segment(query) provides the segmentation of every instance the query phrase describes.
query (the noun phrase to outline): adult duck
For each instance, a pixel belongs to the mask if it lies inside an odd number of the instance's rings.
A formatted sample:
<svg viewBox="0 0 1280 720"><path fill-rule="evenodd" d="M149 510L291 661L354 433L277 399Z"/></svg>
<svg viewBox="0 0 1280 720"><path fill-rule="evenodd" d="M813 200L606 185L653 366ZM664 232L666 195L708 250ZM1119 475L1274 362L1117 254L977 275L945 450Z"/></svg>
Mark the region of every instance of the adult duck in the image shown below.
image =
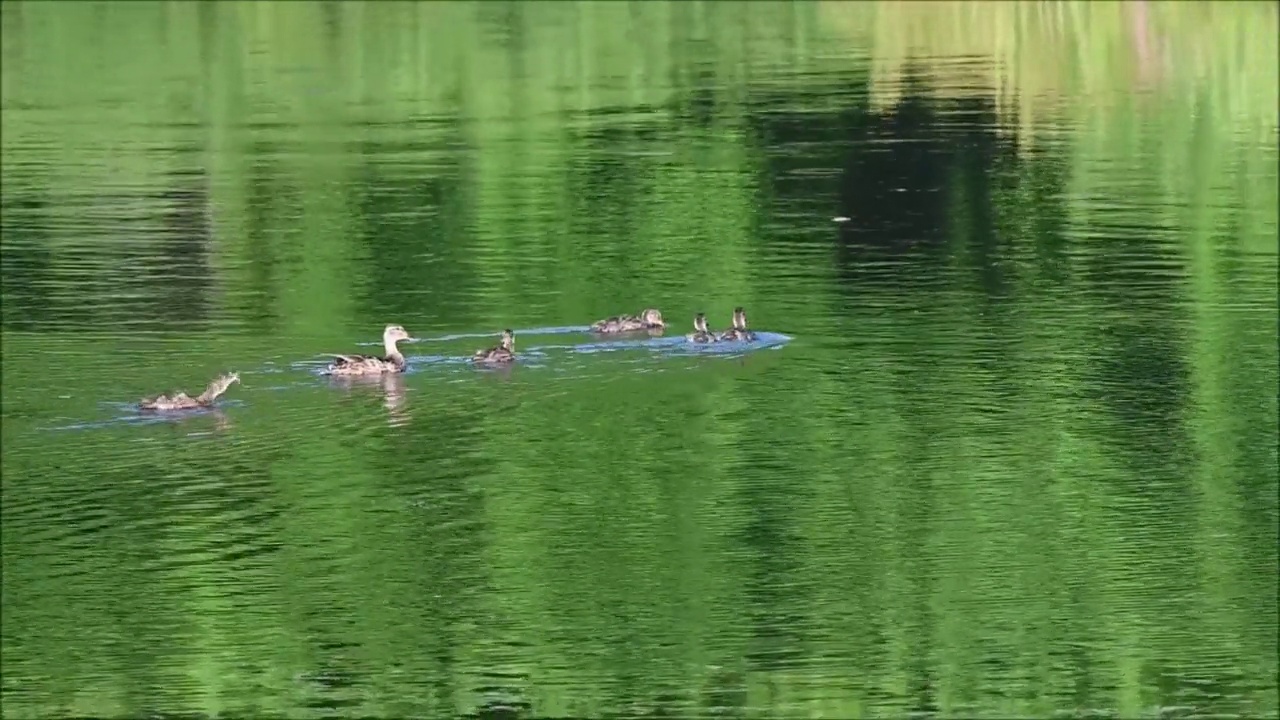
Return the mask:
<svg viewBox="0 0 1280 720"><path fill-rule="evenodd" d="M401 325L386 325L383 335L385 356L365 355L334 355L335 360L326 369L327 374L335 376L368 376L402 372L406 365L405 357L398 351L397 342L412 339Z"/></svg>

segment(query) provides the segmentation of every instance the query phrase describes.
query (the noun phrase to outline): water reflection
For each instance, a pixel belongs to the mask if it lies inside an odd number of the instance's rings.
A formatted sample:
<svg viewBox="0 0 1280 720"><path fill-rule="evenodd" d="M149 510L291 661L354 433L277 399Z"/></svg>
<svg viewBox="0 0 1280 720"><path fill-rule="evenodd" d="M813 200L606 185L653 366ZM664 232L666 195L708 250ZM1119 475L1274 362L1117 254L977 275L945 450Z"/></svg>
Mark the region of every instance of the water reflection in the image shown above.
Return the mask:
<svg viewBox="0 0 1280 720"><path fill-rule="evenodd" d="M878 35L831 35L830 17L860 4L620 4L473 6L457 4L109 7L103 12L39 3L4 8L3 256L3 704L12 715L549 716L1155 715L1170 712L1276 716L1276 448L1275 148L1226 123L1247 114L1252 96L1197 92L1176 32L1136 5L1116 10L1128 49L1156 57L1165 99L1127 114L1127 90L1094 83L1062 103L990 52L921 53L955 34L939 31L890 72L895 24L851 23ZM691 345L680 332L597 338L582 322L655 303L669 319L751 308L755 341ZM143 419L129 402L190 367L244 367L247 384L215 410ZM320 377L325 349L362 345L391 317L415 330L406 372L372 379ZM518 329L517 362L477 372L469 356L506 326ZM1085 70L1073 44L1069 62L1045 50L1033 67ZM1015 113L992 77L1014 82L1026 114ZM1039 20L1010 33L1033 47ZM1142 26L1165 46L1142 47ZM914 10L879 4L884 18Z"/></svg>
<svg viewBox="0 0 1280 720"><path fill-rule="evenodd" d="M380 391L383 399L383 406L387 411L389 424L393 427L405 426L411 418L406 406L405 377L399 373L385 373L379 376L327 376L331 385L345 392L367 392L375 390Z"/></svg>

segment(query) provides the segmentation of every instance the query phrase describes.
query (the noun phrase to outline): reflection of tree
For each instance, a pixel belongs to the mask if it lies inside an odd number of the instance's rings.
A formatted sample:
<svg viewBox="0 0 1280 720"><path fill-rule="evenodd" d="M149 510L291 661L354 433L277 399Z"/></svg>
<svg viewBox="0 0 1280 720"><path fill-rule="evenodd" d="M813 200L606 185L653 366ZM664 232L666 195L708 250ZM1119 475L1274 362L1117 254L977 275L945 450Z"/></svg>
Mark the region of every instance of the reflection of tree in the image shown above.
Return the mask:
<svg viewBox="0 0 1280 720"><path fill-rule="evenodd" d="M200 165L187 170L168 172L164 178L165 186L143 202L164 214L146 256L138 258L146 287L153 288L154 300L138 313L140 317L163 318L177 325L207 320L212 307L209 295L215 280L210 260L214 249L212 209L207 169ZM197 148L174 148L174 152L181 157L196 154Z"/></svg>
<svg viewBox="0 0 1280 720"><path fill-rule="evenodd" d="M472 300L476 287L476 263L469 251L474 242L472 177L457 119L452 117L431 128L428 141L363 143L359 148L359 179L352 188L357 213L358 238L367 259L363 274L372 290L363 294L359 309L374 322L383 317L419 317L430 326L465 326L478 320ZM407 153L425 155L433 161L427 166L405 173L400 159Z"/></svg>
<svg viewBox="0 0 1280 720"><path fill-rule="evenodd" d="M244 199L240 227L230 222L226 224L243 235L243 270L229 283L233 289L226 299L227 307L251 329L263 333L279 333L280 296L287 291L284 259L287 255L278 238L280 229L287 222L288 208L296 202L296 193L285 181L279 158L280 144L259 140L246 144L249 166L240 182ZM230 214L229 209L223 209L224 214Z"/></svg>
<svg viewBox="0 0 1280 720"><path fill-rule="evenodd" d="M990 196L997 163L1013 154L1016 145L997 140L994 103L977 98L937 103L914 91L924 91L918 73L909 75L902 99L886 113L873 112L862 100L820 113L793 102L787 95L762 93L753 98L749 118L760 141L775 209L792 212L803 207L816 217L847 216L852 220L833 228L843 292L853 296L864 294L870 286L907 291L933 283L948 265L947 246L953 235L979 258L995 261L999 239L992 229ZM979 261L970 266L982 274L979 278L993 292L999 292L999 279L987 276L999 263ZM781 237L766 252L786 253L788 238ZM964 124L946 124L946 119L956 114L968 118ZM954 214L957 203L970 210L964 217ZM842 170L838 173L822 172L834 165ZM796 146L807 148L803 153L790 150Z"/></svg>
<svg viewBox="0 0 1280 720"><path fill-rule="evenodd" d="M300 394L238 414L235 449L129 453L119 434L97 448L67 434L26 447L6 442L4 477L49 479L24 487L22 501L57 513L61 536L5 507L6 581L22 576L30 596L60 598L48 608L5 601L18 648L36 693L64 696L92 681L138 690L125 704L144 709L160 689L212 677L206 690L266 699L277 693L257 676L304 664L328 707L379 693L393 708L425 687L440 716L474 701L475 676L509 656L545 674L502 683L502 692L608 705L613 690L636 708L700 703L730 715L818 685L844 709L956 711L943 687L1029 715L1041 710L1013 686L1026 678L1069 690L1076 708L1114 706L1117 686L1224 704L1272 681L1274 664L1274 608L1274 337L1232 302L1272 312L1274 267L1198 234L1170 253L1137 236L1089 246L1068 232L1104 226L1086 198L1112 185L1079 172L1080 149L1062 141L1020 154L1017 134L1000 135L987 99L931 100L916 77L889 113L871 112L863 88L814 79L724 91L704 65L665 73L683 94L639 119L622 106L565 111L557 74L507 49L466 89L469 100L520 87L520 119L462 119L411 81L415 111L435 119L358 127L379 140L333 143L351 124L323 125L323 139L296 140L288 123L234 131L217 183L249 197L219 209L244 227L215 241L243 251L229 269L208 262L207 178L169 172L165 189L136 193L78 188L122 210L105 224L118 234L131 213L158 218L135 249L107 244L62 255L44 182L5 182L2 312L6 329L58 316L83 324L120 309L185 325L208 314L208 289L218 277L236 323L299 314L319 328L350 320L312 301L350 294L363 324L407 314L450 324L479 324L482 305L515 314L530 291L556 292L557 311L585 320L645 304L644 293L729 298L756 292L823 332L807 350L697 366L688 373L513 388L504 369L448 386L421 375L379 378L335 412L333 393ZM57 274L71 256L105 271L75 299ZM1271 233L1274 215L1232 205L1230 236ZM1198 253L1197 285L1126 260L1155 257L1177 269L1188 246ZM368 44L362 84L394 76L403 57L374 61L380 42ZM1146 184L1149 207L1214 207L1220 191L1176 203ZM60 360L90 378L115 360L69 354ZM1191 656L1207 647L1242 662L1214 671ZM306 34L264 45L282 68ZM826 236L801 226L837 213L854 219ZM609 52L591 88L628 75ZM34 376L44 358L14 353L4 363ZM483 46L444 46L450 54L491 62ZM357 171L313 178L335 154ZM1111 212L1129 228L1158 227L1149 216ZM724 264L708 277L687 273L693 260ZM670 39L697 6L677 4ZM332 19L339 6L322 6L330 33L351 32ZM403 674L377 676L389 657L404 664ZM122 299L119 278L144 268ZM25 555L60 574L22 569ZM373 107L396 89L365 90ZM405 382L423 383L412 412ZM1176 158L1191 142L1162 138ZM558 45L527 39L522 54ZM449 43L472 42L449 23ZM707 656L742 670L707 668Z"/></svg>
<svg viewBox="0 0 1280 720"><path fill-rule="evenodd" d="M161 187L136 189L100 188L85 203L72 223L78 236L50 233L47 228L65 226L67 207L46 200L30 178L6 182L2 211L4 219L3 316L6 326L23 326L39 320L73 327L98 326L106 320L187 328L206 319L209 310L207 293L214 280L208 258L213 243L207 178L202 168L183 172L166 171L156 181ZM181 157L191 149L176 148Z"/></svg>
<svg viewBox="0 0 1280 720"><path fill-rule="evenodd" d="M716 718L731 718L744 717L748 708L746 685L743 674L729 668L714 665L706 668L701 691L701 702L707 713Z"/></svg>
<svg viewBox="0 0 1280 720"><path fill-rule="evenodd" d="M51 200L38 177L26 178L25 187L16 178L4 180L4 191L0 195L0 236L3 240L3 260L0 264L0 293L3 297L0 307L0 317L5 328L29 330L48 322L58 314L56 295L60 294L51 271L56 260L51 245L47 221Z"/></svg>

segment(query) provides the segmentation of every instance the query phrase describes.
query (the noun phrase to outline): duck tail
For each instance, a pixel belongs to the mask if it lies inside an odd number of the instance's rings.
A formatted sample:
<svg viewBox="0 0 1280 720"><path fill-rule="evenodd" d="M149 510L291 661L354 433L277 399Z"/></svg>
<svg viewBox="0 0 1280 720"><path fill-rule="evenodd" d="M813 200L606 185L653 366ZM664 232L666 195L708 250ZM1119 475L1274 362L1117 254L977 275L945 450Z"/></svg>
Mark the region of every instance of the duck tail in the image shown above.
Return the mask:
<svg viewBox="0 0 1280 720"><path fill-rule="evenodd" d="M211 404L218 397L224 393L230 385L239 380L238 373L229 373L227 374L218 376L211 381L203 393L197 398L197 402L203 405Z"/></svg>

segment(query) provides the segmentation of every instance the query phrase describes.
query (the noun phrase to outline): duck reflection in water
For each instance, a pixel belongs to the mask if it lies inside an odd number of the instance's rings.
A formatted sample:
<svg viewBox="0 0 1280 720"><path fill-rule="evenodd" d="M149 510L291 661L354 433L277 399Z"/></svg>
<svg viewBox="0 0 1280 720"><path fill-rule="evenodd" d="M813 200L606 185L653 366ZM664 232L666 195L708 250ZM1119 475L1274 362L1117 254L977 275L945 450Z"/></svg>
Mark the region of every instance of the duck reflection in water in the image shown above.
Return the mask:
<svg viewBox="0 0 1280 720"><path fill-rule="evenodd" d="M343 376L330 376L330 384L350 393L357 388L380 389L383 395L383 407L387 410L389 424L394 427L403 426L412 418L406 408L407 403L405 382L403 373L388 373L380 376L361 375Z"/></svg>
<svg viewBox="0 0 1280 720"><path fill-rule="evenodd" d="M139 418L151 423L163 423L171 426L177 432L190 436L200 436L226 432L233 428L234 424L230 417L222 409L216 407L202 408L186 412L164 413L140 413ZM126 421L133 418L117 418ZM208 424L212 419L212 427Z"/></svg>
<svg viewBox="0 0 1280 720"><path fill-rule="evenodd" d="M390 374L381 378L381 384L384 397L383 407L388 411L389 424L393 426L402 426L407 424L410 418L406 408L406 395L404 383L404 376L400 374Z"/></svg>
<svg viewBox="0 0 1280 720"><path fill-rule="evenodd" d="M204 411L184 414L166 418L186 430L189 436L228 432L233 428L234 424L229 416L219 408L214 407ZM211 418L213 422L212 429L208 428L207 422Z"/></svg>
<svg viewBox="0 0 1280 720"><path fill-rule="evenodd" d="M210 413L214 419L214 429L218 432L226 432L232 428L233 424L229 416L225 414L222 410L214 408Z"/></svg>

